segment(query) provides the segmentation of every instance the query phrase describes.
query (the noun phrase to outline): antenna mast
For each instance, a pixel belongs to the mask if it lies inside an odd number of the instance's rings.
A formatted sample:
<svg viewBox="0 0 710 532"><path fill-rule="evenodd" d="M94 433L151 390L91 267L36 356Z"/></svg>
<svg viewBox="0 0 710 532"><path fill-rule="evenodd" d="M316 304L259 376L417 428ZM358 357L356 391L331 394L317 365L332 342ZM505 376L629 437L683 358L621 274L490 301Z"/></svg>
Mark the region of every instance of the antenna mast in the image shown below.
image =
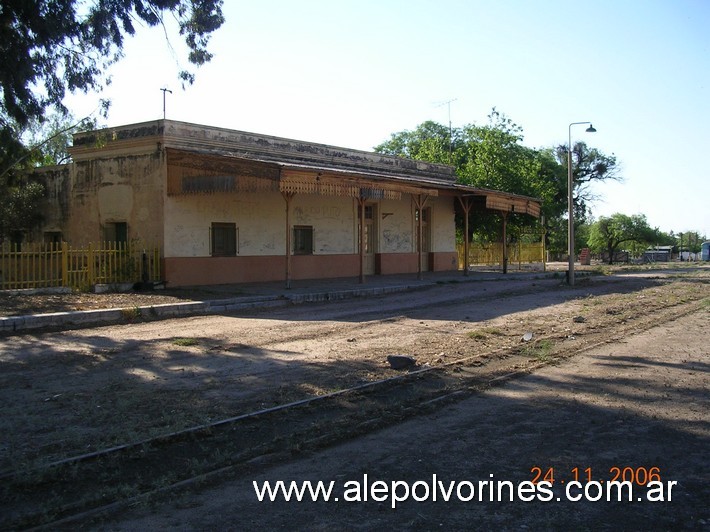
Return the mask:
<svg viewBox="0 0 710 532"><path fill-rule="evenodd" d="M452 146L453 142L452 135L451 109L451 103L457 101L457 97L443 102L436 106L440 107L447 104L448 110L449 136L449 163L453 162L452 161Z"/></svg>
<svg viewBox="0 0 710 532"><path fill-rule="evenodd" d="M160 89L163 93L163 119L167 118L166 117L166 92L168 92L172 94L171 90L165 87Z"/></svg>

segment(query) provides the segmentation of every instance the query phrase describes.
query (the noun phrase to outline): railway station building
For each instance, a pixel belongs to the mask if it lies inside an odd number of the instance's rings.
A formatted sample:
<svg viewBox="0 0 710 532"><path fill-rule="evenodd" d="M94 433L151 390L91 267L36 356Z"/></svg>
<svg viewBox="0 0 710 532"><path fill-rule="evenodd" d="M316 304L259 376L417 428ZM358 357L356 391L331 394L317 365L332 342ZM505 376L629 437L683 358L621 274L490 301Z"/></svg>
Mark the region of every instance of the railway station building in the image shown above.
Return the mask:
<svg viewBox="0 0 710 532"><path fill-rule="evenodd" d="M411 273L457 270L455 209L467 214L474 208L502 212L504 223L509 212L540 216L540 203L533 198L458 184L453 167L357 150L169 120L158 120L74 134L71 164L44 168L38 172L49 189L50 205L43 231L44 238L78 243L112 240L136 240L161 247L163 279L171 286L181 286L269 281L340 277Z"/></svg>

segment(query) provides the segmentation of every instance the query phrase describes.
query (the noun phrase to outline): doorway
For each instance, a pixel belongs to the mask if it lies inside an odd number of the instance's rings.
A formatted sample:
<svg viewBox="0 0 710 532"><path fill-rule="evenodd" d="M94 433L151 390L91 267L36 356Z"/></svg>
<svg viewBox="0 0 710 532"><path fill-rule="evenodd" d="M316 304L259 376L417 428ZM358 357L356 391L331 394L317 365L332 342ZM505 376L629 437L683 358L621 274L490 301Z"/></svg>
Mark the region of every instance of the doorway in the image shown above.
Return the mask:
<svg viewBox="0 0 710 532"><path fill-rule="evenodd" d="M364 207L364 218L365 216L364 230L362 233L364 240L364 272L367 276L375 274L376 268L376 262L375 257L377 241L376 206L376 204L366 204ZM361 212L358 208L358 218L361 218Z"/></svg>
<svg viewBox="0 0 710 532"><path fill-rule="evenodd" d="M430 226L431 208L425 208L423 209L415 209L415 225L416 251L420 254L421 266L421 271L429 271L429 254L431 250L431 230ZM419 232L421 226L421 240ZM421 225L420 222L420 214L421 216ZM421 243L421 250L420 247L420 241Z"/></svg>

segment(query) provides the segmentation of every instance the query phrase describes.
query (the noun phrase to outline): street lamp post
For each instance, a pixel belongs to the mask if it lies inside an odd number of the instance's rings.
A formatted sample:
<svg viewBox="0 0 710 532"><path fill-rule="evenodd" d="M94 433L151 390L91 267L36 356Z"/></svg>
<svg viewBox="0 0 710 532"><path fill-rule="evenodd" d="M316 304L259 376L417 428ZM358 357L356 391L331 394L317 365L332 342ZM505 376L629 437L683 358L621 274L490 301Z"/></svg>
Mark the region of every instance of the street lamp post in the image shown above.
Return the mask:
<svg viewBox="0 0 710 532"><path fill-rule="evenodd" d="M568 131L568 252L569 256L568 261L568 282L569 286L574 286L575 282L574 269L575 256L574 235L573 190L572 155L572 149L571 130L573 125L590 124L586 131L592 133L596 131L591 122L584 122L574 122L569 124Z"/></svg>

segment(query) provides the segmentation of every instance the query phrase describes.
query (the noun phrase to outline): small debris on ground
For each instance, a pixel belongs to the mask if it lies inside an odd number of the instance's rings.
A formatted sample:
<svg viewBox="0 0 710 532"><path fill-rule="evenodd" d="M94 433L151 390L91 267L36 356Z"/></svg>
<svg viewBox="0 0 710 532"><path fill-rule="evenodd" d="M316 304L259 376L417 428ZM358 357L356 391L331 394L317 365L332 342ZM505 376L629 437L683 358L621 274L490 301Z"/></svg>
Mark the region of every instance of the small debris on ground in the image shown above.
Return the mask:
<svg viewBox="0 0 710 532"><path fill-rule="evenodd" d="M412 357L407 355L402 355L397 354L393 355L388 355L387 360L391 367L393 369L397 370L408 369L416 366L416 359Z"/></svg>

